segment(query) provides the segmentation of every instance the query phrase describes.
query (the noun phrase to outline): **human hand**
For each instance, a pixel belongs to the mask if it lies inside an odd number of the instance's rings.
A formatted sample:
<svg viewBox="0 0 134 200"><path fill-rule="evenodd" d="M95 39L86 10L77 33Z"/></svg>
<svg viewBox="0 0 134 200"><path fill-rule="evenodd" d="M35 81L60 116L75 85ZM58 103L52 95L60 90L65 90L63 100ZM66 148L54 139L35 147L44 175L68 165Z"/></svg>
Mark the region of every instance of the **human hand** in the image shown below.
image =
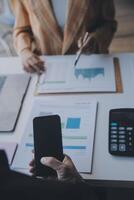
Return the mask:
<svg viewBox="0 0 134 200"><path fill-rule="evenodd" d="M35 54L28 49L26 49L22 51L20 57L21 55L21 58L24 70L29 73L35 73L35 72L39 74L42 74L43 73L45 69L44 68L44 61L41 60L40 57Z"/></svg>
<svg viewBox="0 0 134 200"><path fill-rule="evenodd" d="M81 48L83 52L88 54L97 53L98 53L99 49L97 41L95 38L96 37L94 37L87 32L86 33L84 36L85 37L80 37L80 39L78 41L78 47L80 50Z"/></svg>
<svg viewBox="0 0 134 200"><path fill-rule="evenodd" d="M66 155L65 156L63 162L60 161L53 157L45 157L41 158L41 163L46 166L50 167L56 171L57 172L57 176L60 181L65 181L74 182L72 183L77 182L82 182L83 180L82 178L75 167L70 157ZM35 169L36 171L35 164L34 160L32 160L29 165L30 165L31 169L30 167L30 172L33 174L35 174Z"/></svg>

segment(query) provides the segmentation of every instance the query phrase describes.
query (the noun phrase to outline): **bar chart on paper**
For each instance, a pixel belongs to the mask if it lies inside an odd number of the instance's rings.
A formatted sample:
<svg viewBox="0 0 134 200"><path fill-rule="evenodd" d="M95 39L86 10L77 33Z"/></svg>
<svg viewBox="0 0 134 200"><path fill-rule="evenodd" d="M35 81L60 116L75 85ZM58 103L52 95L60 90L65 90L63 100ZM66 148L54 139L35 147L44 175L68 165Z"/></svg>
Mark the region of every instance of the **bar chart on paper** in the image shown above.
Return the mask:
<svg viewBox="0 0 134 200"><path fill-rule="evenodd" d="M39 101L34 101L33 108L28 121L22 141L18 149L13 165L14 168L27 168L30 161L32 157L31 152L34 147L33 140L33 134L32 119L36 116L43 116L57 114L61 117L62 136L63 140L63 149L64 153L70 156L75 164L77 168L80 172L84 172L91 173L92 163L93 146L94 140L94 136L96 116L97 102L73 102L75 103L69 102L64 102L64 104L61 102L45 102L42 100ZM20 155L25 156L25 161L21 162Z"/></svg>
<svg viewBox="0 0 134 200"><path fill-rule="evenodd" d="M39 83L38 81L37 93L50 93L81 92L112 92L116 91L115 82L115 76L113 59L111 57L105 56L83 56L76 67L73 66L73 63L70 57L66 57L64 61L63 57L62 60L58 59L46 62L46 71L40 78Z"/></svg>

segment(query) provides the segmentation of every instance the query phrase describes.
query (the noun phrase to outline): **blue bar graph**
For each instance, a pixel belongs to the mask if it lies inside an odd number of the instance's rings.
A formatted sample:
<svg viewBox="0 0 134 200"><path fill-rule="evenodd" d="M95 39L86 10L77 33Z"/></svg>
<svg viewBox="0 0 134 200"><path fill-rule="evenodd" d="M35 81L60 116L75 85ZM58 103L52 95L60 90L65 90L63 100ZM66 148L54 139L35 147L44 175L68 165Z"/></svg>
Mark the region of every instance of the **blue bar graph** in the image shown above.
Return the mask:
<svg viewBox="0 0 134 200"><path fill-rule="evenodd" d="M25 146L28 147L34 147L34 144L30 143L26 143Z"/></svg>
<svg viewBox="0 0 134 200"><path fill-rule="evenodd" d="M80 123L81 119L79 118L68 118L67 121L66 128L69 129L80 129Z"/></svg>
<svg viewBox="0 0 134 200"><path fill-rule="evenodd" d="M63 149L65 149L72 150L70 149L75 150L85 150L86 148L86 146L63 146Z"/></svg>
<svg viewBox="0 0 134 200"><path fill-rule="evenodd" d="M86 146L63 146L63 149L72 150L85 150L86 148ZM28 147L33 147L35 146L31 143L26 143L25 146Z"/></svg>

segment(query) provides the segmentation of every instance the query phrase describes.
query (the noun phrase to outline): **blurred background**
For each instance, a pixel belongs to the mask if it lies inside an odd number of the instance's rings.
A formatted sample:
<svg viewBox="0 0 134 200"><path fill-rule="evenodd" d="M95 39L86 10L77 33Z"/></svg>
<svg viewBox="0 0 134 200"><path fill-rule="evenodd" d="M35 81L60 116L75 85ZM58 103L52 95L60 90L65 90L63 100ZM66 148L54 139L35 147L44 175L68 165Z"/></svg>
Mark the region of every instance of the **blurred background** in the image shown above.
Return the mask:
<svg viewBox="0 0 134 200"><path fill-rule="evenodd" d="M115 0L116 12L116 18L118 22L118 30L112 43L110 47L110 52L134 52L134 0ZM12 33L14 21L14 18L11 11L10 6L9 4L10 0L0 0L0 56L14 56L16 55L12 42Z"/></svg>
<svg viewBox="0 0 134 200"><path fill-rule="evenodd" d="M118 22L118 29L114 39L111 45L111 49L110 47L111 52L134 52L134 0L115 0L116 12L116 18Z"/></svg>

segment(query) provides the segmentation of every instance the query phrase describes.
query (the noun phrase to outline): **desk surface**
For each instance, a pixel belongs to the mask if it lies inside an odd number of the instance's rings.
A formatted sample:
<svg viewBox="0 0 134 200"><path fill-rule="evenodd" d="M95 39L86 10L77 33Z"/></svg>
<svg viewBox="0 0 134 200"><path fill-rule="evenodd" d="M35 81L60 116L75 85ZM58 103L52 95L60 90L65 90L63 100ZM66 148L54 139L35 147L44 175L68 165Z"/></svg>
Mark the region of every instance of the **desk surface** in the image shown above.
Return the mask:
<svg viewBox="0 0 134 200"><path fill-rule="evenodd" d="M95 94L84 94L78 95L80 94L73 95L74 99L86 100L90 101L91 100L97 100L99 104L98 105L98 110L96 130L95 139L93 161L92 175L87 174L83 174L83 177L87 179L103 180L107 180L134 181L134 175L133 171L134 163L134 157L131 158L127 157L117 157L113 156L108 153L108 124L109 110L113 108L130 107L134 107L134 94L133 90L134 80L134 54L119 54L115 56L120 57L121 71L123 86L123 93ZM36 75L34 75L32 80L27 94L25 100L23 107L16 129L14 133L4 134L0 134L0 141L15 142L20 142L26 121L27 121L27 117L30 110L31 101L35 98L38 98L33 96L34 89L36 81ZM0 58L0 74L21 73L23 72L19 58ZM53 98L58 99L64 99L64 98L68 99L72 98L72 95L54 95ZM48 99L48 100L53 97L49 95L41 97Z"/></svg>

